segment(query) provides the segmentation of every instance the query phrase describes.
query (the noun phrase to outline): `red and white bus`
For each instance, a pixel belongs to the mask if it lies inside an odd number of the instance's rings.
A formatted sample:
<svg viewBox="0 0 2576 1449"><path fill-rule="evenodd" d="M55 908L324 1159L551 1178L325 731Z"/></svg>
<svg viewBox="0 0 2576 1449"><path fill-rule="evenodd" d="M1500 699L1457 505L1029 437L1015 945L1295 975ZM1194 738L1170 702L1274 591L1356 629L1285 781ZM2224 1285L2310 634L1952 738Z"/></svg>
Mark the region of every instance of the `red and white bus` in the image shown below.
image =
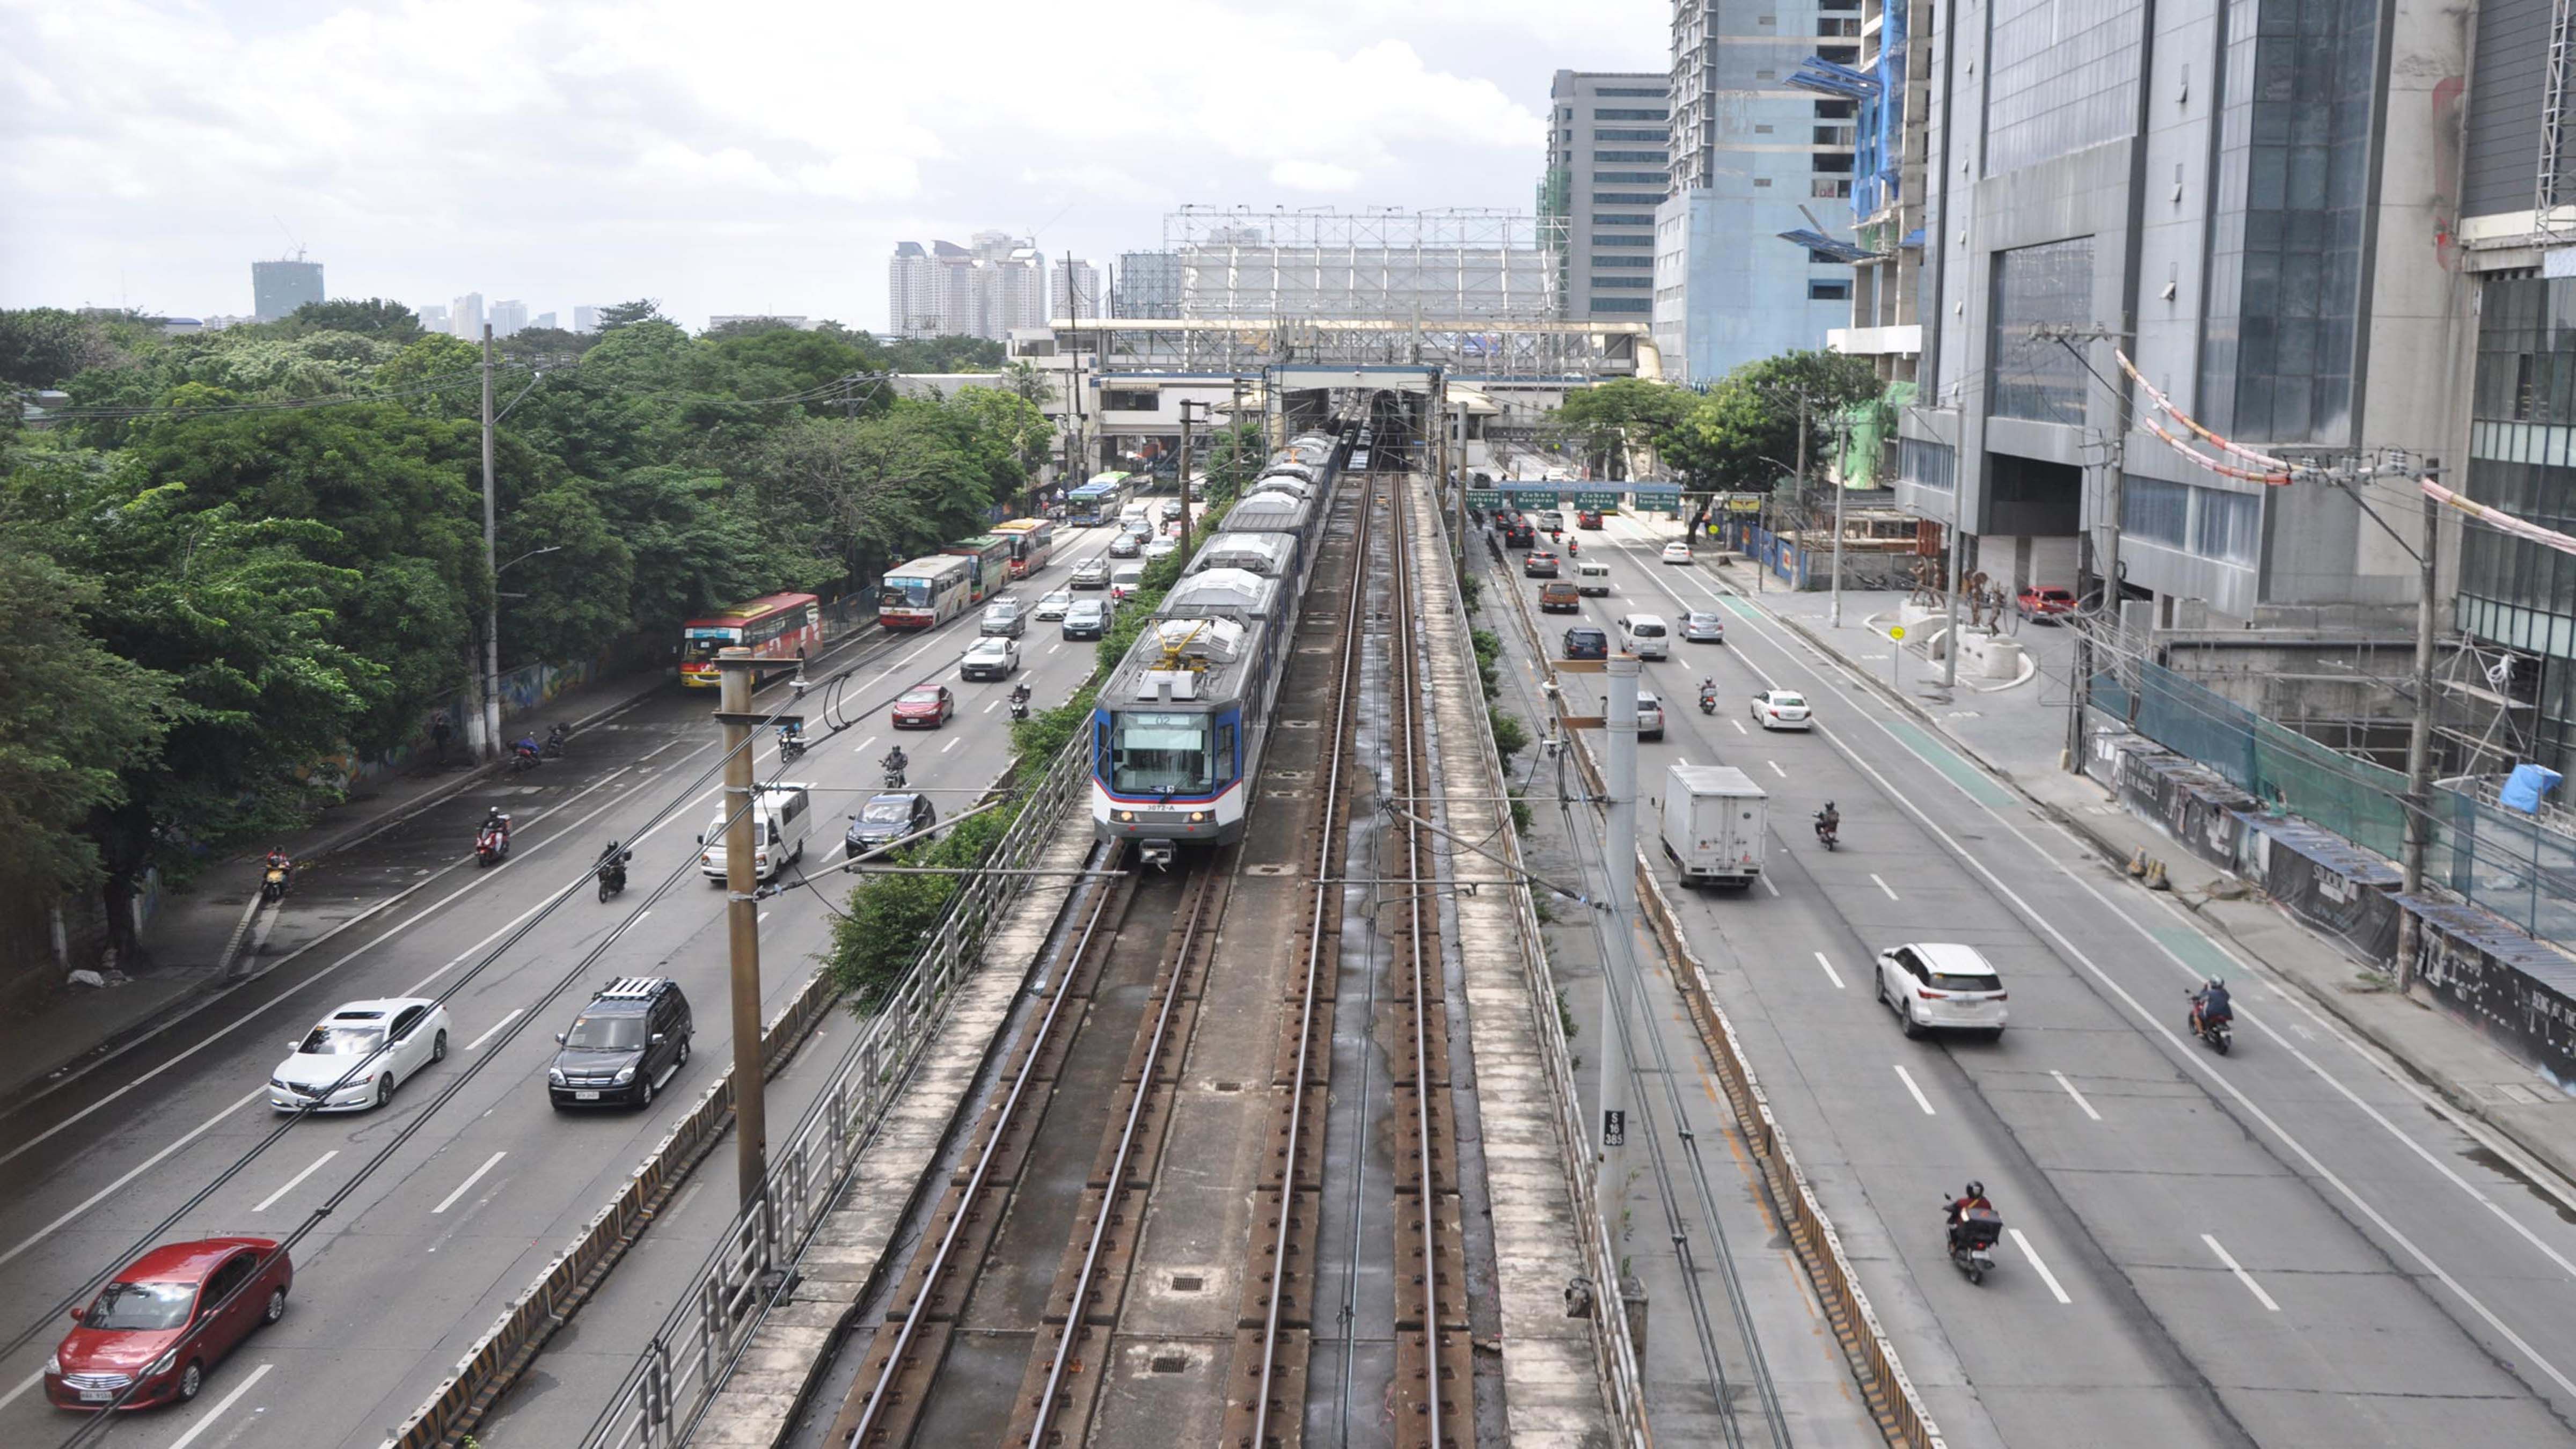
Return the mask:
<svg viewBox="0 0 2576 1449"><path fill-rule="evenodd" d="M889 572L880 580L879 622L888 629L928 629L955 617L979 597L974 588L981 560L962 555L944 554L913 561Z"/></svg>
<svg viewBox="0 0 2576 1449"><path fill-rule="evenodd" d="M683 625L679 676L683 686L713 688L721 683L715 656L723 648L746 647L759 656L783 658L788 662L755 672L755 684L774 673L795 671L797 659L820 649L819 601L813 594L780 593L764 596Z"/></svg>
<svg viewBox="0 0 2576 1449"><path fill-rule="evenodd" d="M1043 568L1051 554L1056 529L1051 521L1025 518L1001 523L992 532L1009 541L1012 549L1008 566L1010 577L1024 580Z"/></svg>

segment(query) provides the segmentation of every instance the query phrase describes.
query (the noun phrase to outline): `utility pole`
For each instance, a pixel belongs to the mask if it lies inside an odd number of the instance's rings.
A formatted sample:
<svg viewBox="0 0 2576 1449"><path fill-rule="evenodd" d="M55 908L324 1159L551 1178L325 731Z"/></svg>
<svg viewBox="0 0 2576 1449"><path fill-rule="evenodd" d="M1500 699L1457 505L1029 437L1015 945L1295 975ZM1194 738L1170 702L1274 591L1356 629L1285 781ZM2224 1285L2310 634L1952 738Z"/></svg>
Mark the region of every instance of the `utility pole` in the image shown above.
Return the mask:
<svg viewBox="0 0 2576 1449"><path fill-rule="evenodd" d="M1834 499L1834 535L1831 557L1833 576L1831 585L1830 618L1833 628L1842 627L1843 558L1845 522L1845 488L1842 480L1837 476L1834 462L1829 461L1827 472ZM1837 433L1839 439L1841 426L1838 418Z"/></svg>
<svg viewBox="0 0 2576 1449"><path fill-rule="evenodd" d="M1184 398L1180 403L1180 440L1177 466L1179 490L1180 518L1179 551L1182 556L1188 556L1191 550L1191 499L1190 476L1192 457L1192 408L1209 406Z"/></svg>
<svg viewBox="0 0 2576 1449"><path fill-rule="evenodd" d="M1451 456L1456 485L1454 534L1457 545L1458 568L1462 577L1469 566L1466 541L1467 521L1467 494L1469 475L1466 459L1466 431L1467 405L1463 399L1451 406L1454 410L1451 417L1443 418L1444 436L1453 422L1455 446ZM1442 394L1446 397L1445 377Z"/></svg>
<svg viewBox="0 0 2576 1449"><path fill-rule="evenodd" d="M748 1209L763 1196L766 1172L765 1077L762 1035L755 823L756 803L754 726L760 721L750 708L756 673L750 649L730 646L717 653L721 679L719 720L724 727L726 884L739 1208Z"/></svg>
<svg viewBox="0 0 2576 1449"><path fill-rule="evenodd" d="M1605 958L1602 1066L1599 1093L1604 1128L1595 1197L1605 1218L1605 1241L1614 1241L1624 1194L1625 1127L1628 1111L1622 1001L1643 983L1634 949L1637 855L1635 835L1637 744L1637 701L1640 660L1632 653L1618 652L1606 659L1606 761L1604 775L1607 794Z"/></svg>
<svg viewBox="0 0 2576 1449"><path fill-rule="evenodd" d="M2419 548L2420 581L2416 625L2413 712L2408 743L2406 817L2402 861L2402 892L2412 898L2420 894L2431 827L2431 739L2434 706L2433 681L2437 610L2437 570L2440 504L2428 495L2422 500L2423 534ZM2400 910L2396 968L2397 985L2401 995L2412 988L2419 945L2418 917L2413 911Z"/></svg>
<svg viewBox="0 0 2576 1449"><path fill-rule="evenodd" d="M487 572L491 582L484 636L485 652L481 708L482 754L487 759L498 754L501 729L499 689L498 613L499 605L494 453L494 340L492 327L487 322L482 329L481 396L481 444L483 525Z"/></svg>

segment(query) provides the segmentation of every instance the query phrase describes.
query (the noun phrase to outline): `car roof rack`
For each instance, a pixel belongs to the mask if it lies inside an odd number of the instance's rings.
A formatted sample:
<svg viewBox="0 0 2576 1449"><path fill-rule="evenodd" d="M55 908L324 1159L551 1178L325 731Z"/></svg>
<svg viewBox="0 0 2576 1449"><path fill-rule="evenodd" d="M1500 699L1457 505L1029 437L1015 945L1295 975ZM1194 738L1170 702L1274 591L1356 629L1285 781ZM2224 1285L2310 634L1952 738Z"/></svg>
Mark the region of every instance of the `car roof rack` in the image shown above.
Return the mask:
<svg viewBox="0 0 2576 1449"><path fill-rule="evenodd" d="M658 994L667 983L664 978L622 977L613 979L595 995L594 1000L644 1000Z"/></svg>

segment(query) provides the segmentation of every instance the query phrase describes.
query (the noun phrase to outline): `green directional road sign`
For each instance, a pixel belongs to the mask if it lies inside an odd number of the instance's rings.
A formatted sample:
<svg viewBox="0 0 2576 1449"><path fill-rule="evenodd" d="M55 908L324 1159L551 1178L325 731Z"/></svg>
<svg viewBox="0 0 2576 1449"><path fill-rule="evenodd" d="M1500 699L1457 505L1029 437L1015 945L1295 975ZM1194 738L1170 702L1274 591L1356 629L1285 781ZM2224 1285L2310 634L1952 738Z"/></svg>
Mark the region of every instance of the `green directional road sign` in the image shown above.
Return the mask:
<svg viewBox="0 0 2576 1449"><path fill-rule="evenodd" d="M1618 491L1592 490L1577 490L1572 493L1572 506L1581 509L1611 510L1618 508L1624 495Z"/></svg>
<svg viewBox="0 0 2576 1449"><path fill-rule="evenodd" d="M1469 507L1480 509L1495 509L1503 506L1503 493L1498 489L1470 489L1466 496Z"/></svg>

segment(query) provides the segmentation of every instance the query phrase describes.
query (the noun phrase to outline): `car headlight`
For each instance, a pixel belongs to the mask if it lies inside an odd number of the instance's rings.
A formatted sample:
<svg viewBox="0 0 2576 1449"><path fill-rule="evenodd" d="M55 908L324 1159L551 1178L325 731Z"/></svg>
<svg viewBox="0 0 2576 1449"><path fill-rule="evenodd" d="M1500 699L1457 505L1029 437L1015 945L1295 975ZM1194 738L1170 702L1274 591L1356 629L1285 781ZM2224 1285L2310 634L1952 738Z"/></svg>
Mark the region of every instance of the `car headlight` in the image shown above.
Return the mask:
<svg viewBox="0 0 2576 1449"><path fill-rule="evenodd" d="M50 1355L44 1366L43 1372L49 1375L59 1376L64 1372L57 1352L56 1354Z"/></svg>
<svg viewBox="0 0 2576 1449"><path fill-rule="evenodd" d="M616 1074L614 1080L618 1084L624 1084L632 1081L636 1074L636 1066L630 1065L619 1070Z"/></svg>
<svg viewBox="0 0 2576 1449"><path fill-rule="evenodd" d="M153 1377L167 1372L175 1365L180 1351L178 1347L173 1347L144 1371L144 1377Z"/></svg>
<svg viewBox="0 0 2576 1449"><path fill-rule="evenodd" d="M283 1078L273 1077L270 1082L271 1086L282 1091L293 1091L292 1085Z"/></svg>
<svg viewBox="0 0 2576 1449"><path fill-rule="evenodd" d="M547 1074L549 1082L554 1085L564 1085L566 1081L565 1073L558 1067L550 1067Z"/></svg>

